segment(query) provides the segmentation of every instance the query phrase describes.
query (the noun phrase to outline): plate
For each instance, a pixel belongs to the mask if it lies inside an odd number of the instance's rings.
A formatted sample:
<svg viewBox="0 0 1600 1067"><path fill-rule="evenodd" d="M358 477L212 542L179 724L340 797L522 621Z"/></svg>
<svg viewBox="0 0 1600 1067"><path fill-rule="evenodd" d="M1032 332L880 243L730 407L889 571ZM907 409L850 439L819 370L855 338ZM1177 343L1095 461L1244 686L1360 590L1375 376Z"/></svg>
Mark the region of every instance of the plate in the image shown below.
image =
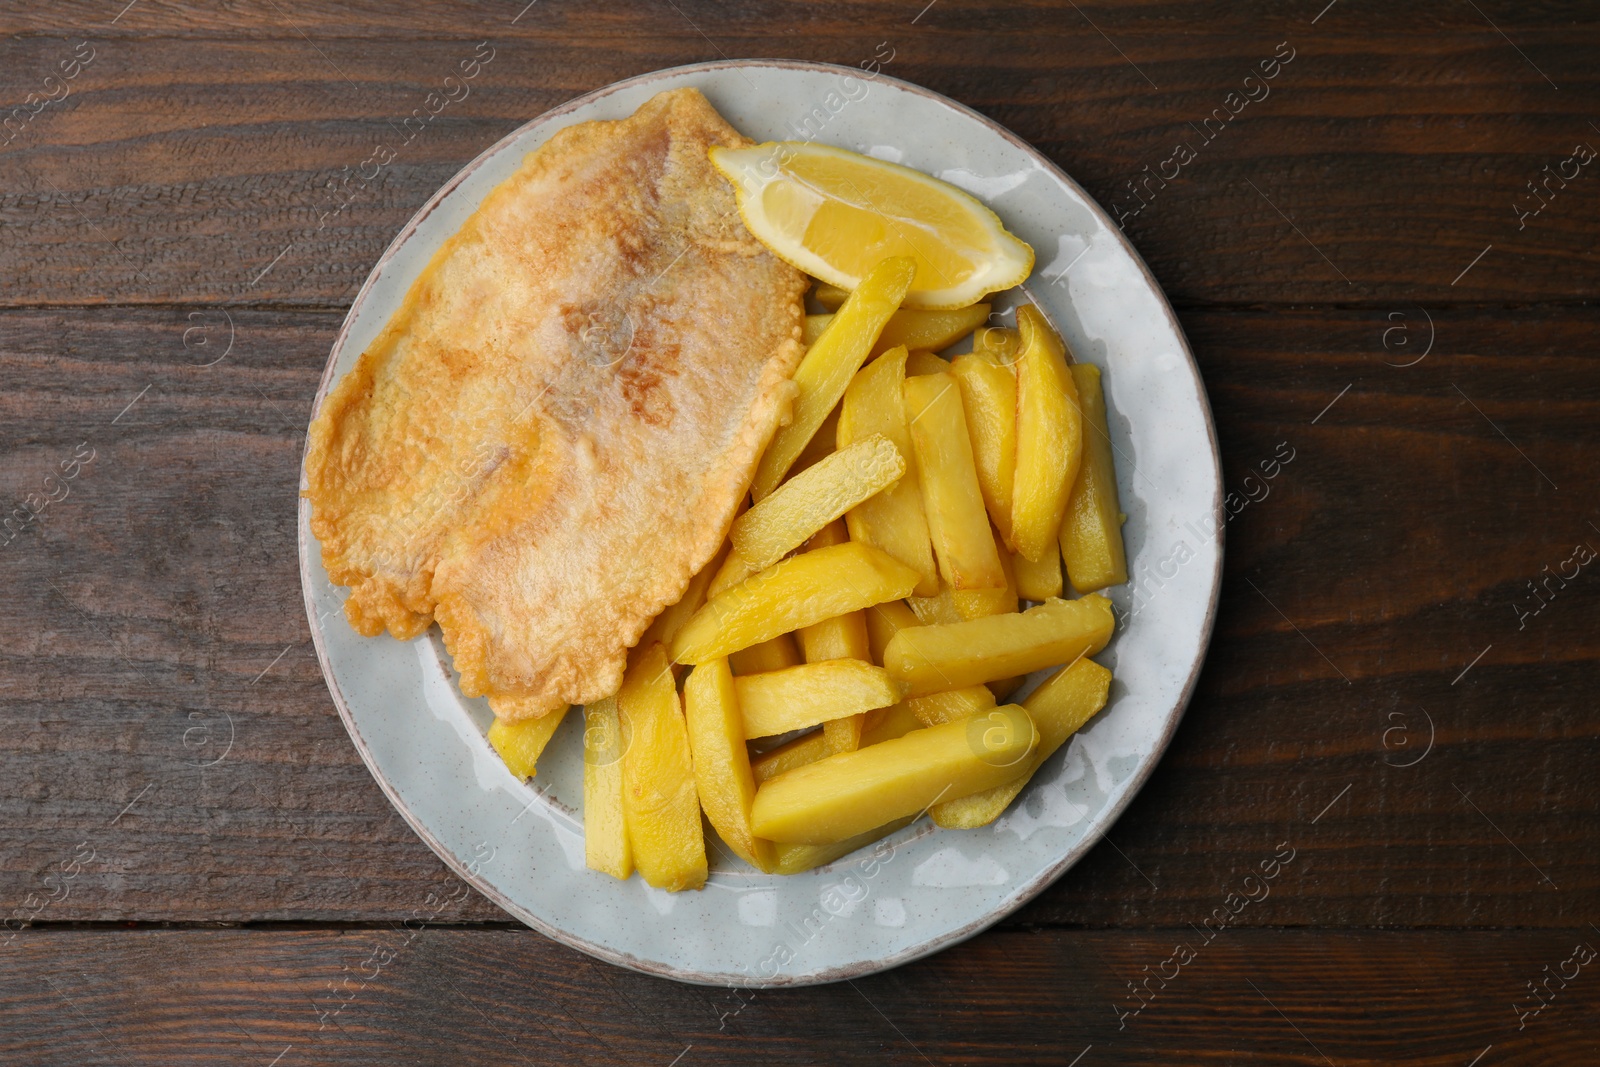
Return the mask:
<svg viewBox="0 0 1600 1067"><path fill-rule="evenodd" d="M658 91L693 85L737 128L754 140L813 139L916 167L974 193L1039 253L1026 293L1056 322L1076 358L1102 367L1123 508L1131 583L1112 591L1119 629L1101 660L1115 676L1108 706L1049 760L1005 816L979 831L939 831L926 819L827 867L788 877L761 874L713 847L711 876L701 892L670 894L585 869L581 821L581 715L568 715L528 784L513 778L484 738L491 716L484 700L463 698L436 630L410 642L357 636L341 614L344 590L329 583L302 498L298 544L303 588L319 660L342 719L367 766L406 821L452 869L512 915L549 936L608 962L685 981L747 988L818 983L857 977L913 960L970 937L1027 902L1089 850L1151 774L1192 692L1210 633L1220 579L1222 527L1220 468L1205 390L1174 315L1148 270L1103 210L1046 158L992 121L930 91L861 69L785 61L732 61L679 67L629 79L572 101L524 125L479 156L425 204L385 252L356 298L330 356L315 405L377 335L434 252L528 153L564 127L588 120L624 118Z"/></svg>

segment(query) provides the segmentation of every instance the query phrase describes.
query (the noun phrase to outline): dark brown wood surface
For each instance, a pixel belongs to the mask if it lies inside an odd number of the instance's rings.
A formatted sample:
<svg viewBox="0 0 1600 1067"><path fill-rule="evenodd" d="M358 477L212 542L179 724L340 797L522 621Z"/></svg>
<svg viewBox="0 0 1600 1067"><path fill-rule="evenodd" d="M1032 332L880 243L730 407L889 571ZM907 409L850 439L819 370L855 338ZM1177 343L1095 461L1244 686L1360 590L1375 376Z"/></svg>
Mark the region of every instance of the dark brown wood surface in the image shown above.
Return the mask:
<svg viewBox="0 0 1600 1067"><path fill-rule="evenodd" d="M997 930L912 967L805 991L720 990L672 983L613 968L525 931L505 928L402 928L382 925L342 930L132 930L113 937L83 930L28 931L9 948L7 966L34 975L32 982L0 977L0 1029L13 1062L273 1064L430 1063L551 1064L777 1063L782 1064L1070 1064L1316 1064L1457 1067L1470 1062L1510 1064L1593 1063L1600 1044L1600 993L1589 963L1565 989L1555 982L1542 1010L1517 1012L1513 1002L1537 1005L1522 983L1568 961L1576 945L1600 943L1591 927L1513 932L1240 929L1222 934L1141 1005L1126 986L1170 957L1183 933L1071 929Z"/></svg>
<svg viewBox="0 0 1600 1067"><path fill-rule="evenodd" d="M25 930L0 929L0 1063L1064 1063L1592 1063L1600 1060L1600 979L1586 966L1535 1016L1530 991L1585 943L1600 949L1600 575L1543 583L1581 543L1600 548L1599 162L1549 189L1537 215L1528 189L1582 144L1600 148L1600 13L1583 4L1181 4L767 3L243 4L112 0L0 10L0 104L68 89L0 139L0 504L62 493L0 548L0 917ZM1126 229L1177 307L1210 391L1230 493L1285 443L1296 458L1231 520L1217 634L1193 704L1156 773L1102 846L1004 926L936 957L850 985L751 996L682 986L600 965L521 928L475 894L421 935L397 925L451 875L392 811L343 733L312 654L296 574L293 494L309 404L346 304L409 214L469 159L531 116L620 77L707 58L777 55L855 65L886 49L886 72L952 95L1035 142L1104 204L1129 213ZM1239 874L1283 840L1300 850L1292 873L1119 1031L1118 1013ZM337 215L334 186L481 40L495 49L468 98L441 115ZM1283 41L1295 51L1271 88L1206 142L1193 130ZM1188 138L1200 153L1139 212L1128 185ZM375 943L400 949L376 977L360 972ZM87 49L94 55L69 82L44 82Z"/></svg>

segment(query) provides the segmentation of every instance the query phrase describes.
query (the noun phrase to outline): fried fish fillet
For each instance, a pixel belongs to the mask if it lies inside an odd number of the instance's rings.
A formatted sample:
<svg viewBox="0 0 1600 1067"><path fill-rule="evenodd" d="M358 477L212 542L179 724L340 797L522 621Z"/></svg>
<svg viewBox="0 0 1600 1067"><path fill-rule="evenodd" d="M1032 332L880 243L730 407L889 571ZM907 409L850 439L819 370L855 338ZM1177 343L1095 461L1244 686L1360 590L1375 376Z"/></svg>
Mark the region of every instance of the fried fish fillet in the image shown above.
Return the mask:
<svg viewBox="0 0 1600 1067"><path fill-rule="evenodd" d="M378 338L328 395L310 430L305 491L329 576L352 589L345 612L357 632L411 638L438 621L467 695L487 695L502 716L519 719L616 692L629 647L717 551L791 393L789 378L801 355L803 276L768 253L742 226L730 188L707 162L709 146L748 144L693 88L660 93L627 119L569 126L530 155L439 250Z"/></svg>

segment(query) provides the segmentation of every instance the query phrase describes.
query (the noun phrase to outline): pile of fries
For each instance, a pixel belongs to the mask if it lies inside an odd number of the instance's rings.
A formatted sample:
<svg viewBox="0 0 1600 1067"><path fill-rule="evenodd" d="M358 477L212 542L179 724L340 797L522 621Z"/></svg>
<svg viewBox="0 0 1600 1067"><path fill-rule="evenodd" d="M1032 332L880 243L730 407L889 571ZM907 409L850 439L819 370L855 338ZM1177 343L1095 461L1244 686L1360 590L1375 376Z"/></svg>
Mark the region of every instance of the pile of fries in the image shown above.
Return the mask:
<svg viewBox="0 0 1600 1067"><path fill-rule="evenodd" d="M1040 765L1106 703L1111 673L1088 657L1105 647L1114 629L1110 602L1096 592L1127 580L1119 506L1098 368L1070 363L1062 340L1031 305L1017 310L1017 330L988 327L990 304L940 311L901 308L917 268L909 257L883 260L850 292L819 283L812 298L832 313L809 316L792 417L771 440L722 551L645 633L616 696L585 708L584 809L589 867L625 879L636 867L650 885L675 891L703 886L708 868L701 814L732 852L762 871L791 874L824 864L928 814L942 828L986 826L1007 808ZM515 773L528 776L561 715L514 725L495 723L489 738ZM1028 673L1066 663L1020 704L1003 703ZM946 359L936 355L971 335L971 352ZM1080 597L1062 599L1066 582Z"/></svg>

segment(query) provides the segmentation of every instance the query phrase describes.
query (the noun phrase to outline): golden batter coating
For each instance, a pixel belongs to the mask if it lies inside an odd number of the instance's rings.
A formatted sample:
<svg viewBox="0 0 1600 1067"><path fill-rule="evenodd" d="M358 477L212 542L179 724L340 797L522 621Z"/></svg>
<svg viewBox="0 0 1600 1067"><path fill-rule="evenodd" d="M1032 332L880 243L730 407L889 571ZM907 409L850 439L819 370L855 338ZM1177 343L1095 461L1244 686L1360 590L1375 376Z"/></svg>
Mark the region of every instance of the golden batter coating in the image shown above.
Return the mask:
<svg viewBox="0 0 1600 1067"><path fill-rule="evenodd" d="M628 648L718 549L792 389L788 379L801 355L803 276L768 253L743 227L729 186L706 160L709 146L748 144L693 88L660 93L626 120L578 124L557 133L491 194L432 260L380 336L330 392L310 429L305 492L329 577L351 587L346 616L358 633L412 638L438 620L468 696L491 694L498 712L515 719L608 696L619 688Z"/></svg>

